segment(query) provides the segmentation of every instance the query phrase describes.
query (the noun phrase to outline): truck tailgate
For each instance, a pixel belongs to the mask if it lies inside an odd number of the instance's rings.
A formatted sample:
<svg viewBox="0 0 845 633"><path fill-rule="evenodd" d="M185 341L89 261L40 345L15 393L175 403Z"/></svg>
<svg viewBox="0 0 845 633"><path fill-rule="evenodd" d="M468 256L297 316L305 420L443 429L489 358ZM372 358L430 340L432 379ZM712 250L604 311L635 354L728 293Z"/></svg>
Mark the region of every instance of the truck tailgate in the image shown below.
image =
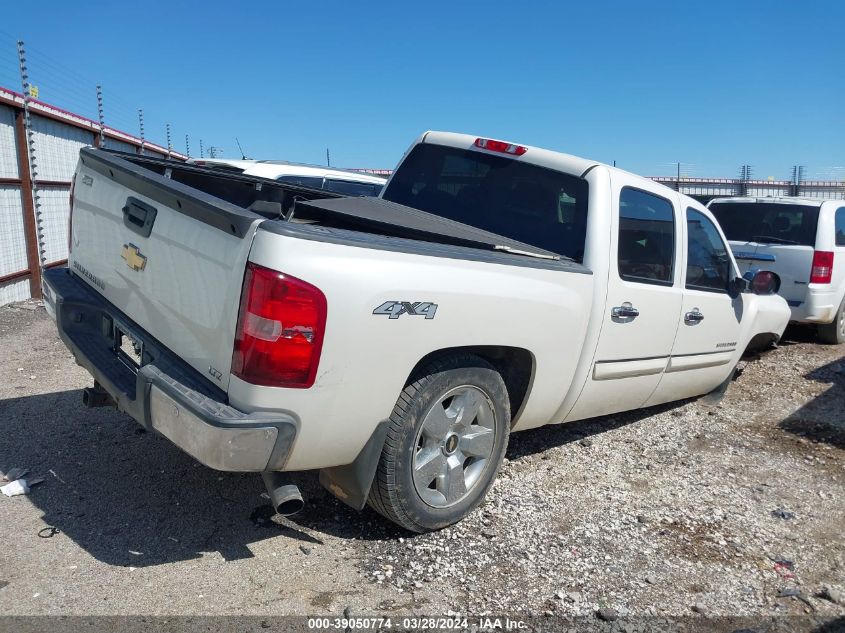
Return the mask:
<svg viewBox="0 0 845 633"><path fill-rule="evenodd" d="M114 156L100 156L83 149L75 178L69 262L70 269L155 338L225 391L228 387L235 329L246 261L260 217L236 206L203 193Z"/></svg>

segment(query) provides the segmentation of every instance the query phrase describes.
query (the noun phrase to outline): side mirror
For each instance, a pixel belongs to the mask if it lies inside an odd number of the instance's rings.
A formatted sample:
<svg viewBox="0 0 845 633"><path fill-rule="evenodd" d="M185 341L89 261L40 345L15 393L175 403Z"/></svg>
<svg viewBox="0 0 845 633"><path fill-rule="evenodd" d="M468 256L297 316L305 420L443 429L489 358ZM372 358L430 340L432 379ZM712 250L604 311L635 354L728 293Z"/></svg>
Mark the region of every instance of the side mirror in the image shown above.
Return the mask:
<svg viewBox="0 0 845 633"><path fill-rule="evenodd" d="M730 280L727 287L727 292L731 299L736 299L742 292L746 292L749 287L749 281L741 277L737 277Z"/></svg>
<svg viewBox="0 0 845 633"><path fill-rule="evenodd" d="M746 273L746 278L748 282L751 292L758 295L770 295L775 294L780 290L781 281L780 276L771 271L759 270L752 274Z"/></svg>

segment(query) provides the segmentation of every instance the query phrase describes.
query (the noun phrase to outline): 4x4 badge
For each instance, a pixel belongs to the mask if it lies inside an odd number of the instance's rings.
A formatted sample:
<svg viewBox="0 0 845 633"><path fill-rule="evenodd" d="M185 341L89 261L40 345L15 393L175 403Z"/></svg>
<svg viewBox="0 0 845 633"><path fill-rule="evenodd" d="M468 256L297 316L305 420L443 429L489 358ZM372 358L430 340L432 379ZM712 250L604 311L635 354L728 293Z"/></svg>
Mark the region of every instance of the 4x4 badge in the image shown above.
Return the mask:
<svg viewBox="0 0 845 633"><path fill-rule="evenodd" d="M395 319L404 314L415 316L423 316L427 319L434 319L438 306L439 305L429 302L389 301L382 304L373 311L373 315L388 315L390 319Z"/></svg>
<svg viewBox="0 0 845 633"><path fill-rule="evenodd" d="M147 257L141 254L139 248L133 244L129 243L123 245L121 256L129 267L136 271L143 271L146 265Z"/></svg>

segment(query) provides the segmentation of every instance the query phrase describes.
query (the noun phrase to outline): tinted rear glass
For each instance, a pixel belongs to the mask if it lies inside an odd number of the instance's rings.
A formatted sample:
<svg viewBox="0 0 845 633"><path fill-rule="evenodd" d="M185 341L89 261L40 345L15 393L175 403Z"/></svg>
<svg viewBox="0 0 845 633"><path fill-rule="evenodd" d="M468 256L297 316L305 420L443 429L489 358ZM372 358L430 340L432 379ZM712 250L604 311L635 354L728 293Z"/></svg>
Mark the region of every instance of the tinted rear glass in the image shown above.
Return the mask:
<svg viewBox="0 0 845 633"><path fill-rule="evenodd" d="M754 203L716 203L709 207L721 226L728 240L777 244L815 246L819 208L813 206L756 202Z"/></svg>
<svg viewBox="0 0 845 633"><path fill-rule="evenodd" d="M398 169L383 195L385 199L485 230L568 257L580 262L583 258L587 215L588 185L583 179L508 158L475 151L422 143L415 147Z"/></svg>

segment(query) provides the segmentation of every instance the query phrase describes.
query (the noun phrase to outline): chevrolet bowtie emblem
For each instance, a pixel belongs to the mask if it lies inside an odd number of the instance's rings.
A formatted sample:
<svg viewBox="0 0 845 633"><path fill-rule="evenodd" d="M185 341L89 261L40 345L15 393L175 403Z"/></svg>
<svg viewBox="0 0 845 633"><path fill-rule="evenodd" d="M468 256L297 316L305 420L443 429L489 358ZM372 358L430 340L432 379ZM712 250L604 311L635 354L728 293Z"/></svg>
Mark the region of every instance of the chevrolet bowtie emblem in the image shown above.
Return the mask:
<svg viewBox="0 0 845 633"><path fill-rule="evenodd" d="M121 256L129 267L136 271L143 271L146 265L147 257L141 254L139 248L133 244L123 244Z"/></svg>

